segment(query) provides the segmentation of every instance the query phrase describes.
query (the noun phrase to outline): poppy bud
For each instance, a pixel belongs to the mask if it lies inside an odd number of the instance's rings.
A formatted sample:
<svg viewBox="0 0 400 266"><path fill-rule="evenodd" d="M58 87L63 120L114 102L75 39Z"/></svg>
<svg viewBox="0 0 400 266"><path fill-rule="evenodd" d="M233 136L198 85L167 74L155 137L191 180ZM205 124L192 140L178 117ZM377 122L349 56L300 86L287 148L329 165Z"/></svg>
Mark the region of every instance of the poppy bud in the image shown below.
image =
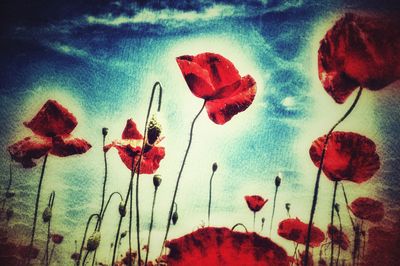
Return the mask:
<svg viewBox="0 0 400 266"><path fill-rule="evenodd" d="M76 252L75 252L71 255L71 259L75 261L78 261L80 256L80 254Z"/></svg>
<svg viewBox="0 0 400 266"><path fill-rule="evenodd" d="M6 214L7 221L9 221L12 217L14 214L13 208L11 207L7 209Z"/></svg>
<svg viewBox="0 0 400 266"><path fill-rule="evenodd" d="M275 186L278 187L280 186L282 179L282 174L280 173L276 176L275 181Z"/></svg>
<svg viewBox="0 0 400 266"><path fill-rule="evenodd" d="M96 250L100 243L101 237L101 235L99 231L96 231L88 238L87 243L87 249L88 251L92 251Z"/></svg>
<svg viewBox="0 0 400 266"><path fill-rule="evenodd" d="M291 205L290 203L286 203L285 206L286 209L289 213Z"/></svg>
<svg viewBox="0 0 400 266"><path fill-rule="evenodd" d="M156 189L157 188L160 186L162 180L161 175L157 174L153 176L153 183Z"/></svg>
<svg viewBox="0 0 400 266"><path fill-rule="evenodd" d="M6 191L6 195L5 193L6 198L11 198L15 196L15 192L10 191Z"/></svg>
<svg viewBox="0 0 400 266"><path fill-rule="evenodd" d="M104 137L107 136L108 132L108 128L104 127L103 129L102 127L102 134Z"/></svg>
<svg viewBox="0 0 400 266"><path fill-rule="evenodd" d="M44 224L45 223L49 222L52 216L52 211L50 207L46 207L45 210L44 209L42 216Z"/></svg>
<svg viewBox="0 0 400 266"><path fill-rule="evenodd" d="M335 203L334 207L336 212L339 213L340 208L340 204L336 203Z"/></svg>
<svg viewBox="0 0 400 266"><path fill-rule="evenodd" d="M172 220L173 225L177 225L176 224L178 220L178 215L177 211L175 211L172 216L171 220Z"/></svg>
<svg viewBox="0 0 400 266"><path fill-rule="evenodd" d="M149 123L147 133L147 144L152 145L158 140L161 134L162 129L161 125L156 119L154 115L153 115Z"/></svg>
<svg viewBox="0 0 400 266"><path fill-rule="evenodd" d="M216 162L214 162L212 166L212 171L215 172L217 170L218 166Z"/></svg>
<svg viewBox="0 0 400 266"><path fill-rule="evenodd" d="M263 216L261 220L262 224L266 223L265 222L265 218Z"/></svg>
<svg viewBox="0 0 400 266"><path fill-rule="evenodd" d="M125 237L127 235L127 231L125 231L121 233L120 237L121 239Z"/></svg>
<svg viewBox="0 0 400 266"><path fill-rule="evenodd" d="M125 205L123 201L121 201L119 205L119 212L122 217L124 217L126 214L126 210Z"/></svg>

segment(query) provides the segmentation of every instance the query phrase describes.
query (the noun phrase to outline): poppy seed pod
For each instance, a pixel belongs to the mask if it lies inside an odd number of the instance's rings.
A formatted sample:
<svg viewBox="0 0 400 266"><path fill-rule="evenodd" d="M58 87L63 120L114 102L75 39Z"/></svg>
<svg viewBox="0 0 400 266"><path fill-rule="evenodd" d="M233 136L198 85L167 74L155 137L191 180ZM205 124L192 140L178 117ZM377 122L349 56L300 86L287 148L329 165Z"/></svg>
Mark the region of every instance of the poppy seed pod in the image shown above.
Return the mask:
<svg viewBox="0 0 400 266"><path fill-rule="evenodd" d="M156 189L157 188L160 186L162 180L161 175L157 174L153 176L153 183Z"/></svg>
<svg viewBox="0 0 400 266"><path fill-rule="evenodd" d="M291 206L291 204L290 203L286 203L285 206L286 210L289 211Z"/></svg>
<svg viewBox="0 0 400 266"><path fill-rule="evenodd" d="M52 216L52 211L50 207L46 207L45 210L44 209L42 216L44 224L45 223L49 222Z"/></svg>
<svg viewBox="0 0 400 266"><path fill-rule="evenodd" d="M119 212L122 217L124 217L126 214L126 210L125 205L123 201L121 201L119 205Z"/></svg>
<svg viewBox="0 0 400 266"><path fill-rule="evenodd" d="M264 223L265 221L265 219L266 218L262 217L261 222Z"/></svg>
<svg viewBox="0 0 400 266"><path fill-rule="evenodd" d="M108 132L108 128L104 127L103 129L102 127L102 134L103 136L107 136Z"/></svg>
<svg viewBox="0 0 400 266"><path fill-rule="evenodd" d="M161 125L156 119L154 115L153 115L149 123L148 129L147 132L147 144L148 144L152 146L159 138L161 134L162 129Z"/></svg>
<svg viewBox="0 0 400 266"><path fill-rule="evenodd" d="M340 209L340 204L336 203L335 203L334 207L336 212L339 213Z"/></svg>
<svg viewBox="0 0 400 266"><path fill-rule="evenodd" d="M282 179L282 175L283 174L279 173L278 174L275 178L275 186L278 187L280 186Z"/></svg>
<svg viewBox="0 0 400 266"><path fill-rule="evenodd" d="M173 225L177 225L176 224L178 220L178 215L177 211L175 211L172 216L171 220L172 220Z"/></svg>
<svg viewBox="0 0 400 266"><path fill-rule="evenodd" d="M92 251L96 250L100 243L101 237L101 235L99 231L96 231L88 238L87 243L87 249L88 251Z"/></svg>
<svg viewBox="0 0 400 266"><path fill-rule="evenodd" d="M212 171L215 172L217 170L218 166L216 162L214 162L212 166Z"/></svg>
<svg viewBox="0 0 400 266"><path fill-rule="evenodd" d="M13 217L14 213L13 208L11 208L11 207L7 209L6 214L7 221L8 221Z"/></svg>
<svg viewBox="0 0 400 266"><path fill-rule="evenodd" d="M121 239L125 237L126 237L127 233L127 231L125 231L121 233L120 237Z"/></svg>

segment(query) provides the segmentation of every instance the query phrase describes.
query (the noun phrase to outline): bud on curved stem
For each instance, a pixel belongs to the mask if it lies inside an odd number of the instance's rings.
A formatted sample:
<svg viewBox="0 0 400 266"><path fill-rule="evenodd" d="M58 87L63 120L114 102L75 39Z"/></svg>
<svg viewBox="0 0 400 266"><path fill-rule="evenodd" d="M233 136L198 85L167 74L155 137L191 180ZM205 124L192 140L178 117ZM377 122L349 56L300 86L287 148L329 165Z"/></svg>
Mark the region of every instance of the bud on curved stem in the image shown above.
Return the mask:
<svg viewBox="0 0 400 266"><path fill-rule="evenodd" d="M153 183L155 188L157 189L160 185L162 181L161 175L157 174L153 176Z"/></svg>
<svg viewBox="0 0 400 266"><path fill-rule="evenodd" d="M178 212L178 207L176 202L174 203L175 207L175 210L173 214L171 219L174 226L175 224L176 226L176 224L178 220L178 214L177 210Z"/></svg>
<svg viewBox="0 0 400 266"><path fill-rule="evenodd" d="M214 162L212 166L212 171L215 172L218 168L218 166L216 162Z"/></svg>

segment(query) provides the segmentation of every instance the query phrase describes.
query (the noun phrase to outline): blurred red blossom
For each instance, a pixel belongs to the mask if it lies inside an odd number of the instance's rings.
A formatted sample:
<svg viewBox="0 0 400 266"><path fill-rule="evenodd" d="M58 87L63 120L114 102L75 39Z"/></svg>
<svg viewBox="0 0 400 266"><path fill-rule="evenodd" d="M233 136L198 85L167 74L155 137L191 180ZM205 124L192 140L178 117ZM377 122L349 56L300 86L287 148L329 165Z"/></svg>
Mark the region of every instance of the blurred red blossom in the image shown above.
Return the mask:
<svg viewBox="0 0 400 266"><path fill-rule="evenodd" d="M30 168L36 166L35 159L38 159L49 153L61 157L84 153L90 149L91 145L85 140L72 137L70 134L77 125L77 120L73 114L55 100L48 100L39 111L32 120L28 122L24 122L24 125L32 130L35 135L23 139L8 147L11 158L17 162L21 163L24 168Z"/></svg>
<svg viewBox="0 0 400 266"><path fill-rule="evenodd" d="M205 106L209 117L215 124L224 124L231 119L234 115L247 109L253 102L256 92L256 81L249 75L241 77L238 71L233 64L229 60L218 54L212 53L203 53L195 56L188 55L180 56L176 60L189 88L194 95L205 100Z"/></svg>
<svg viewBox="0 0 400 266"><path fill-rule="evenodd" d="M227 265L278 266L289 265L289 259L285 250L270 240L269 238L263 237L255 233L245 233L232 231L227 228L206 227L176 239L170 241L165 244L171 250L167 257L167 262L169 266L183 266L189 265L193 266L214 265Z"/></svg>
<svg viewBox="0 0 400 266"><path fill-rule="evenodd" d="M251 196L245 196L245 200L248 206L251 211L256 212L260 211L267 202L269 200L267 199L264 200L264 198L258 195L253 195Z"/></svg>
<svg viewBox="0 0 400 266"><path fill-rule="evenodd" d="M372 90L379 90L400 78L400 35L399 18L384 16L361 16L351 13L347 13L329 30L321 41L318 53L318 60L319 76L324 88L327 92L337 103L343 103L353 91L355 89L360 86Z"/></svg>
<svg viewBox="0 0 400 266"><path fill-rule="evenodd" d="M380 162L378 154L376 152L376 146L374 142L368 138L359 134L351 132L332 132L330 137L328 143L322 170L329 179L333 181L351 181L357 183L361 183L366 181L371 178L380 167ZM314 141L309 151L310 156L315 166L319 167L326 135Z"/></svg>
<svg viewBox="0 0 400 266"><path fill-rule="evenodd" d="M291 218L283 220L279 224L278 231L278 235L284 238L295 242L299 244L305 244L307 237L308 228L308 224L302 222L297 218ZM323 231L313 225L311 228L310 247L317 247L324 241L325 237Z"/></svg>
<svg viewBox="0 0 400 266"><path fill-rule="evenodd" d="M51 238L53 243L56 244L61 244L64 238L62 235L58 234L51 234Z"/></svg>
<svg viewBox="0 0 400 266"><path fill-rule="evenodd" d="M353 214L357 217L361 219L366 220L373 222L378 222L382 220L384 216L384 207L382 202L366 197L359 197L351 203L349 207Z"/></svg>
<svg viewBox="0 0 400 266"><path fill-rule="evenodd" d="M340 231L336 226L329 224L327 234L328 232L328 236L334 244L339 245L343 250L347 250L350 242L348 237L345 233Z"/></svg>

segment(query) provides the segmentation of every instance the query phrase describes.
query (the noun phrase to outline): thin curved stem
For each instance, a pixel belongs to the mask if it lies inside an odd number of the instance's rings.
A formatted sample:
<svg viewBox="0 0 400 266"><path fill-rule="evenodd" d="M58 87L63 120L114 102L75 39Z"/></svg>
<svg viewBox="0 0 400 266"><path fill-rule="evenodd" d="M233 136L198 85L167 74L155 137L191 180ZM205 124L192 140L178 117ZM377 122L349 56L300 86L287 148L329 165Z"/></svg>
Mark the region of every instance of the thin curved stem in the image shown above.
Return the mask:
<svg viewBox="0 0 400 266"><path fill-rule="evenodd" d="M294 251L293 258L296 258L297 256L296 251L297 253L298 243L296 243ZM293 265L293 260L291 263L291 266Z"/></svg>
<svg viewBox="0 0 400 266"><path fill-rule="evenodd" d="M157 187L155 187L153 199L152 205L151 214L150 224L148 237L147 244L147 251L145 259L145 264L143 265L147 265L149 252L150 252L150 248L151 234L153 226L154 216L154 209L156 200L157 192Z"/></svg>
<svg viewBox="0 0 400 266"><path fill-rule="evenodd" d="M255 222L256 216L256 212L253 212L253 230L255 233Z"/></svg>
<svg viewBox="0 0 400 266"><path fill-rule="evenodd" d="M120 196L120 200L123 201L123 197L120 192L114 191L116 192L111 193L106 203L101 216L100 229L101 227L102 220L103 220L108 207L111 200L114 195L118 195Z"/></svg>
<svg viewBox="0 0 400 266"><path fill-rule="evenodd" d="M100 209L99 213L100 217L103 217L102 213L103 213L104 204L105 200L105 193L107 178L108 174L107 159L107 154L104 150L103 152L104 164L104 177L102 195L102 200ZM105 142L106 136L104 133L103 138L103 147L105 146ZM101 223L102 219L99 219L99 221L97 225L96 226L96 230L98 225L99 228Z"/></svg>
<svg viewBox="0 0 400 266"><path fill-rule="evenodd" d="M212 171L212 174L210 178L209 185L209 194L208 211L208 226L210 226L210 219L211 211L212 189L212 182L214 175L215 171Z"/></svg>
<svg viewBox="0 0 400 266"><path fill-rule="evenodd" d="M35 206L34 218L33 223L31 234L31 238L29 247L29 251L27 259L27 265L29 265L30 264L31 256L32 249L35 235L36 224L37 220L38 209L39 205L40 195L43 179L45 171L46 164L48 156L48 154L46 154L44 158L44 159L41 171L41 175L40 175L38 188Z"/></svg>
<svg viewBox="0 0 400 266"><path fill-rule="evenodd" d="M84 258L82 262L82 265L84 266L88 255L89 253L89 251L86 251Z"/></svg>
<svg viewBox="0 0 400 266"><path fill-rule="evenodd" d="M49 259L48 252L50 240L50 235L51 221L52 219L50 218L49 222L48 220L47 237L46 245L45 256L45 264L48 265L49 265ZM49 198L48 206L52 213L53 205L54 205L55 193L53 190Z"/></svg>
<svg viewBox="0 0 400 266"><path fill-rule="evenodd" d="M348 117L355 107L361 95L363 89L364 88L360 87L358 92L354 101L350 107L347 111L335 124L329 131L326 135L322 152L316 179L312 204L309 221L308 225L307 236L305 246L306 244L305 250L304 265L307 265L308 261L308 255L310 243L311 235L311 229L313 222L315 212L317 203L319 186L320 178L322 171L324 160L329 139L332 133L336 127Z"/></svg>
<svg viewBox="0 0 400 266"><path fill-rule="evenodd" d="M55 244L53 243L52 249L50 255L48 263L48 265L50 265L52 257L53 257L54 250L55 248Z"/></svg>
<svg viewBox="0 0 400 266"><path fill-rule="evenodd" d="M132 266L132 261L131 257L132 249L132 215L133 195L133 191L131 188L130 193L130 197L129 195L130 200L129 207L130 205L129 214L129 240L128 238L129 246L129 266ZM133 169L132 171L132 177L134 174ZM138 249L139 251L139 247L138 245ZM140 262L140 258L138 261ZM138 184L138 179L137 182ZM139 252L138 253L139 255Z"/></svg>
<svg viewBox="0 0 400 266"><path fill-rule="evenodd" d="M91 215L88 220L86 226L83 239L82 238L82 243L80 249L79 257L76 264L77 265L79 266L82 255L84 244L86 239L87 233L90 223L93 218L93 217L97 217L97 219L100 219L100 217L98 213L95 213ZM85 259L87 256L88 251L85 256ZM84 265L84 262L83 263Z"/></svg>
<svg viewBox="0 0 400 266"><path fill-rule="evenodd" d="M336 193L337 189L338 181L335 181L333 194L331 210L331 217L330 224L332 228L334 225L334 213L336 197ZM333 258L334 246L335 244L332 239L331 249L330 258L330 266L333 266ZM340 247L339 248L340 250Z"/></svg>
<svg viewBox="0 0 400 266"><path fill-rule="evenodd" d="M269 236L271 239L271 235L273 222L275 212L276 202L277 195L279 186L276 186L275 192L274 195L273 206L272 215L270 223L270 227Z"/></svg>
<svg viewBox="0 0 400 266"><path fill-rule="evenodd" d="M247 227L242 223L238 223L234 225L231 229L231 231L234 231L235 228L239 226L241 226L245 229L246 233L248 232Z"/></svg>
<svg viewBox="0 0 400 266"><path fill-rule="evenodd" d="M162 248L160 253L160 257L161 257L164 247L164 245L168 237L169 229L170 229L171 219L173 211L173 208L175 201L180 181L185 164L192 142L194 127L195 123L200 115L204 109L206 102L205 100L200 110L195 117L192 122L190 130L189 141L188 145L186 149L185 153L181 166L177 179L173 196L169 212L167 223L166 231L162 245Z"/></svg>

